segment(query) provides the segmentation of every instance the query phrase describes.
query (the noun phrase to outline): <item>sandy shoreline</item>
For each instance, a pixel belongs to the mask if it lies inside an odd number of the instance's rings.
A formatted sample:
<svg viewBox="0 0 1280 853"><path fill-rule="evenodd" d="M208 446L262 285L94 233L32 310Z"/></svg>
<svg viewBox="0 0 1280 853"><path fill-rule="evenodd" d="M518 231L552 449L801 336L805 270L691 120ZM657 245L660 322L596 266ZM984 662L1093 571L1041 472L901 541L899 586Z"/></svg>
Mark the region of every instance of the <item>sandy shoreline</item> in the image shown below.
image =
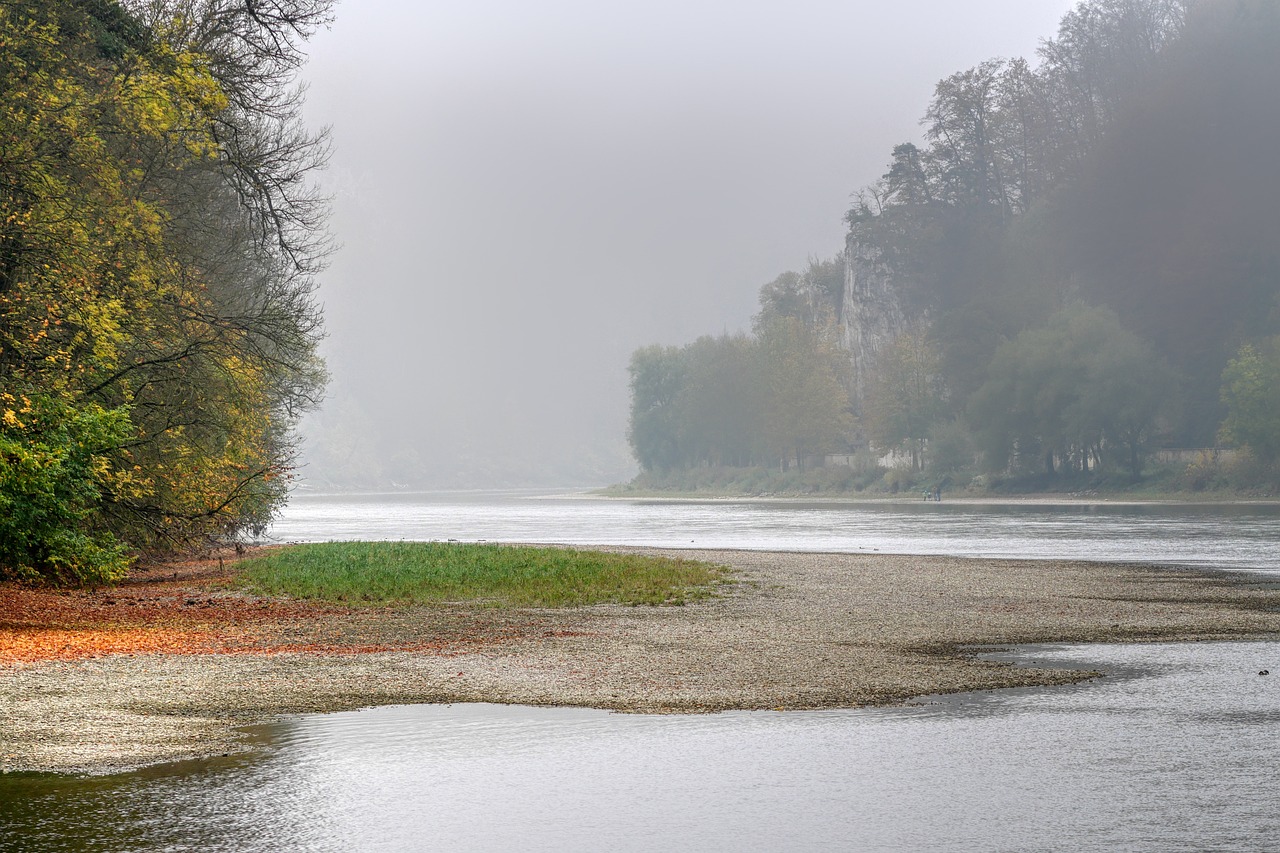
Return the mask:
<svg viewBox="0 0 1280 853"><path fill-rule="evenodd" d="M110 772L179 759L217 755L249 748L238 728L288 714L412 702L486 702L586 706L637 712L692 712L769 708L804 709L890 704L925 694L1074 682L1088 676L1080 671L1027 669L975 659L964 647L1029 643L1218 639L1280 636L1280 589L1260 576L1062 561L1011 561L908 556L634 549L703 559L732 566L737 581L714 599L679 608L598 606L571 610L489 610L465 606L404 610L369 609L309 616L282 616L261 630L315 651L270 651L294 645L242 649L236 653L114 655L80 660L41 660L0 664L0 767L5 771Z"/></svg>

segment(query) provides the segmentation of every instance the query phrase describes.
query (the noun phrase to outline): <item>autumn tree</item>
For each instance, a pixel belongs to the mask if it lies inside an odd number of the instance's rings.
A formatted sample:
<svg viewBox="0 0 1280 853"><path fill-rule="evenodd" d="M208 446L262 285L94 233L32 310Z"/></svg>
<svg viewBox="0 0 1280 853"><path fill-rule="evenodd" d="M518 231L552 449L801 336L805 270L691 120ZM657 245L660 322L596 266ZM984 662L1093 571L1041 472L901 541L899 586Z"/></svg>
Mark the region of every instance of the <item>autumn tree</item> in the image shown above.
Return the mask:
<svg viewBox="0 0 1280 853"><path fill-rule="evenodd" d="M0 503L27 522L0 534L0 571L78 579L108 579L124 569L126 548L185 545L262 526L282 501L289 466L291 418L318 398L325 374L315 354L321 318L310 293L325 253L323 207L306 186L306 176L322 161L323 143L299 130L296 96L273 95L299 61L297 41L324 16L320 3L148 3L125 7L106 0L0 6L0 355L0 408L5 446ZM186 28L198 22L219 36L193 40Z"/></svg>
<svg viewBox="0 0 1280 853"><path fill-rule="evenodd" d="M944 416L946 401L945 388L941 372L941 361L936 346L926 334L909 332L899 336L878 361L865 405L865 425L869 436L876 446L887 449L905 447L910 455L913 472L924 468L925 448L933 427Z"/></svg>
<svg viewBox="0 0 1280 853"><path fill-rule="evenodd" d="M832 326L808 328L797 318L783 317L767 321L756 330L760 363L762 439L766 454L785 469L792 461L801 469L806 456L829 452L847 446L853 426L848 395L842 376L848 365L847 356L837 347Z"/></svg>

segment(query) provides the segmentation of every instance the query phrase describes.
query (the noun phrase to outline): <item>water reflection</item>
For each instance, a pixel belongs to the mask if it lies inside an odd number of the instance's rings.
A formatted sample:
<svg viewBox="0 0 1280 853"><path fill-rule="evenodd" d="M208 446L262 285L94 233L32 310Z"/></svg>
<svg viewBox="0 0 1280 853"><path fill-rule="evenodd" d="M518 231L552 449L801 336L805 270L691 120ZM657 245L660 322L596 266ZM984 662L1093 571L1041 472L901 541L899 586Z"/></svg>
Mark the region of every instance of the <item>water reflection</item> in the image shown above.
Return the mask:
<svg viewBox="0 0 1280 853"><path fill-rule="evenodd" d="M263 731L272 746L258 758L206 762L105 779L0 778L0 848L35 850L739 850L824 849L897 850L1266 850L1280 834L1280 796L1273 783L1280 750L1274 731L1280 702L1280 677L1257 675L1262 669L1280 673L1280 647L1273 642L1038 648L1023 652L1024 660L1109 668L1108 677L1080 687L969 694L908 709L651 717L583 710L469 705L399 707L297 719Z"/></svg>

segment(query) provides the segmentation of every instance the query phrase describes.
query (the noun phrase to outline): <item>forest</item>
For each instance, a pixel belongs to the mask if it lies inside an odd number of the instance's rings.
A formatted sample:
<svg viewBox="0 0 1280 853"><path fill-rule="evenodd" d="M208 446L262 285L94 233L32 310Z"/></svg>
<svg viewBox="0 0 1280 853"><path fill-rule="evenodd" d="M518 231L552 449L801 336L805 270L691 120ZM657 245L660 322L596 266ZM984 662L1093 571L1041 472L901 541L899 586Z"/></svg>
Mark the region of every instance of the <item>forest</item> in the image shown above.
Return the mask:
<svg viewBox="0 0 1280 853"><path fill-rule="evenodd" d="M98 582L120 577L137 555L226 540L263 526L285 497L294 449L292 424L322 393L326 372L315 351L323 329L313 286L329 251L326 202L312 189L311 176L328 155L327 136L303 129L296 76L304 40L329 19L329 0L136 0L34 0L0 7L0 575L65 582Z"/></svg>
<svg viewBox="0 0 1280 853"><path fill-rule="evenodd" d="M633 355L630 441L647 485L690 483L688 472L741 465L792 471L836 453L858 458L838 487L945 481L956 486L1000 482L1138 482L1159 450L1198 449L1202 455L1178 473L1174 488L1275 487L1280 439L1280 218L1280 176L1269 150L1280 124L1280 6L1262 0L1085 0L1063 17L1056 35L1043 41L1035 59L992 59L939 81L922 118L923 139L893 145L883 178L855 193L843 252L764 285L752 335L700 339L683 347L644 348ZM885 473L879 461L892 453L902 468Z"/></svg>

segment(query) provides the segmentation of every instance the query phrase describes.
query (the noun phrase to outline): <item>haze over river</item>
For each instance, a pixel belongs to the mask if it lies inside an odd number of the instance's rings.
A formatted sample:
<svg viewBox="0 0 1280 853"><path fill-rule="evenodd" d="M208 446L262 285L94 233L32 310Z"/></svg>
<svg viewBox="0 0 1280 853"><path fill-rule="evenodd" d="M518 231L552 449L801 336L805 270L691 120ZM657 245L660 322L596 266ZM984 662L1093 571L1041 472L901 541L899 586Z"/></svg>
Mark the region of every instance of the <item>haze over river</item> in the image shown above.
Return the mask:
<svg viewBox="0 0 1280 853"><path fill-rule="evenodd" d="M0 776L0 849L49 850L1002 850L1273 850L1280 835L1280 738L1280 642L1110 645L1021 648L1012 659L1105 670L1107 676L1079 686L925 698L915 707L811 712L737 712L703 716L631 716L590 710L476 705L396 707L292 719L258 730L263 749L256 754L94 779ZM298 497L272 532L279 540L441 539L890 552L1137 561L1280 573L1280 507L1262 506L882 504L751 502L660 503L512 493Z"/></svg>

